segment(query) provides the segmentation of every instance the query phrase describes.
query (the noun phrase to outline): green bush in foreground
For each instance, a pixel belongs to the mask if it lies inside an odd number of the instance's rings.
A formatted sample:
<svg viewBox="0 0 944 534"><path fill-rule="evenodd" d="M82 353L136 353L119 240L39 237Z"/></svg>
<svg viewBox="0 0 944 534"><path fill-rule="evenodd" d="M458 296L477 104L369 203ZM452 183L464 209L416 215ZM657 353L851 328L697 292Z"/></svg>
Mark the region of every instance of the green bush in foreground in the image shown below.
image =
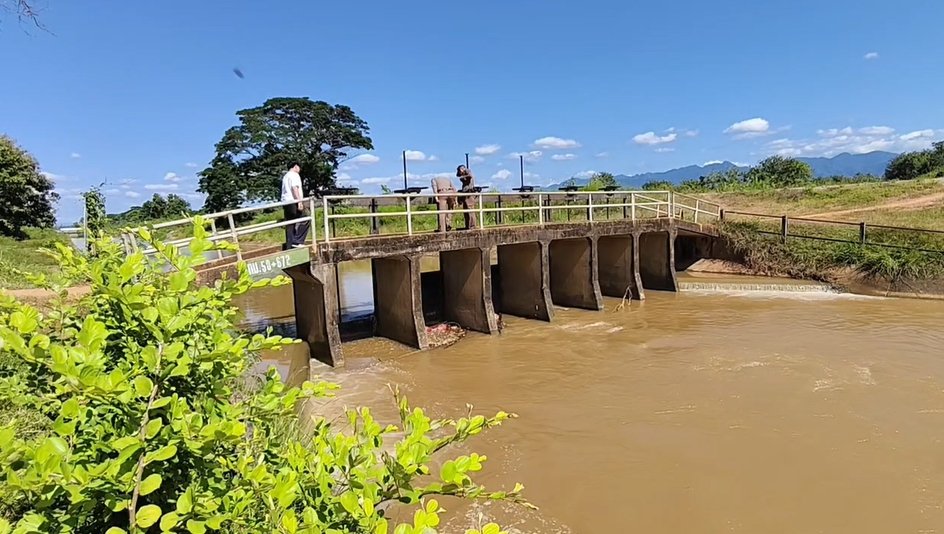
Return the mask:
<svg viewBox="0 0 944 534"><path fill-rule="evenodd" d="M68 281L90 283L92 293L73 305L61 300L48 315L0 295L0 409L13 420L0 421L0 513L0 533L135 532L324 533L434 533L442 510L433 495L521 501L520 486L509 492L488 493L471 479L486 459L476 453L448 460L435 475L429 466L434 453L502 423L512 415L501 412L492 417L470 416L456 420L433 420L398 395L400 426L381 426L366 407L349 412L345 431L320 418L300 431L295 408L304 399L326 395L337 386L322 382L287 388L273 370L263 378L258 389L247 395L245 385L252 354L292 342L276 336L244 335L237 330L232 297L268 283L251 281L245 271L210 288L196 286L196 260L154 240L147 230L138 236L157 247L160 263L136 254L126 258L114 244L97 241L98 256L89 259L62 245L54 253ZM412 524L392 525L384 515L393 504L416 506ZM212 247L198 219L190 250L196 259ZM497 533L499 527L487 524L482 532ZM33 421L25 422L20 414L31 414Z"/></svg>

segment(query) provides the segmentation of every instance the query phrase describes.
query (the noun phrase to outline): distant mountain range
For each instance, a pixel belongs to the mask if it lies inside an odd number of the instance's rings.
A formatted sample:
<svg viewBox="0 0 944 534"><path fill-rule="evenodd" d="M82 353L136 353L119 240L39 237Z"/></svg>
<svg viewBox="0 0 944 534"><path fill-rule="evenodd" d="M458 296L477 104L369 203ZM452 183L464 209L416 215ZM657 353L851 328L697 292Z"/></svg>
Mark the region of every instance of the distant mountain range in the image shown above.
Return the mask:
<svg viewBox="0 0 944 534"><path fill-rule="evenodd" d="M897 154L888 152L877 151L863 154L855 154L843 153L833 157L795 158L809 164L812 168L815 176L819 178L831 176L853 176L859 174L883 175L887 165ZM703 165L693 165L661 172L639 174L630 176L621 174L614 176L621 187L637 189L647 182L664 181L677 184L687 180L691 180L717 172L723 172L733 168L745 170L750 168L726 161ZM586 184L588 179L575 179L578 185ZM552 184L544 189L553 190L562 184Z"/></svg>

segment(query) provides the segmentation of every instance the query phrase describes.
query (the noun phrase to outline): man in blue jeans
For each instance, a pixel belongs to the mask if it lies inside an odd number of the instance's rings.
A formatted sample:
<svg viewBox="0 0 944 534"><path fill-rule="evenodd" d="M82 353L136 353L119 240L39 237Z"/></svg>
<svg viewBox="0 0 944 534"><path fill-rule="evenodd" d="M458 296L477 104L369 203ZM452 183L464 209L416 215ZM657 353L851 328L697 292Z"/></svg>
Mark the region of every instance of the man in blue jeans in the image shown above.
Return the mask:
<svg viewBox="0 0 944 534"><path fill-rule="evenodd" d="M301 168L298 163L292 163L288 171L282 178L281 191L281 202L288 202L294 200L298 202L283 206L285 221L302 218L305 214L304 194L300 174ZM306 220L285 226L285 249L306 247L305 243L310 226L310 220Z"/></svg>

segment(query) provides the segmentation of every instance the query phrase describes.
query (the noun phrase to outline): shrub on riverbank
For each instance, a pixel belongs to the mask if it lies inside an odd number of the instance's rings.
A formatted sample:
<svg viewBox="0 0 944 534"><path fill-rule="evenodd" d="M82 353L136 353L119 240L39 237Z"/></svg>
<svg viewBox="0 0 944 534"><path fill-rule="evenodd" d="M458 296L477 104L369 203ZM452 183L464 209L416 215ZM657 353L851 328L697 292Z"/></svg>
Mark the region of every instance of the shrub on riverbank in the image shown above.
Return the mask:
<svg viewBox="0 0 944 534"><path fill-rule="evenodd" d="M722 234L736 254L741 257L748 268L762 274L787 276L833 283L839 282L844 271L852 270L874 280L892 284L944 279L944 253L926 252L905 248L886 247L791 237L783 243L779 236L761 233L779 231L774 226L748 222L726 222L721 227ZM944 250L944 238L916 237L898 233L876 234L876 241L904 247L923 247ZM830 239L850 239L844 231L818 228L809 235Z"/></svg>
<svg viewBox="0 0 944 534"><path fill-rule="evenodd" d="M305 432L285 431L297 427L297 405L305 399L327 395L335 386L321 381L288 388L272 370L246 395L245 378L253 354L292 342L277 336L245 335L237 331L232 297L269 282L252 282L245 272L212 288L196 286L194 266L211 246L198 219L190 258L156 241L145 231L138 236L158 249L159 262L136 254L126 258L116 245L100 240L96 257L90 259L63 245L54 254L68 282L90 284L92 292L74 304L58 302L48 314L0 295L0 418L0 462L1 532L104 532L108 533L163 531L393 533L385 513L392 503L417 506L412 524L398 526L396 533L434 532L441 510L433 495L520 501L520 486L509 492L488 493L471 479L486 459L474 453L445 461L437 474L431 468L433 454L500 424L512 416L502 412L490 417L472 414L457 420L434 420L398 395L399 425L382 426L366 407L349 412L345 432L323 419L305 422ZM40 286L52 286L41 278L33 280ZM22 432L28 423L34 433Z"/></svg>

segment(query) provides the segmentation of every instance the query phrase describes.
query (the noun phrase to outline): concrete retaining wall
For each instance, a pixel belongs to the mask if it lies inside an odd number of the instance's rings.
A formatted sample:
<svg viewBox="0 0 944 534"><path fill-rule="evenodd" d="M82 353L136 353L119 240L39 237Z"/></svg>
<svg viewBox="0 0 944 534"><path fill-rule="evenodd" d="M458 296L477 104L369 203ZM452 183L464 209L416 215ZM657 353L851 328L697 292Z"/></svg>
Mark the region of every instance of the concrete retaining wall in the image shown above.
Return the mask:
<svg viewBox="0 0 944 534"><path fill-rule="evenodd" d="M486 333L497 332L497 320L492 304L491 270L489 260L489 251L481 249L463 249L452 251L444 251L440 253L440 265L443 283L443 313L446 320L454 322L465 328Z"/></svg>
<svg viewBox="0 0 944 534"><path fill-rule="evenodd" d="M643 298L642 284L638 268L637 250L633 234L621 236L604 236L599 238L597 244L599 281L601 293L605 296L621 298L629 294L630 298L639 299Z"/></svg>
<svg viewBox="0 0 944 534"><path fill-rule="evenodd" d="M344 362L340 335L338 327L340 320L340 310L337 298L337 285L336 264L303 265L290 268L285 271L292 279L297 333L298 337L308 343L311 357L332 366L343 366Z"/></svg>
<svg viewBox="0 0 944 534"><path fill-rule="evenodd" d="M497 249L500 284L499 288L501 307L499 312L522 317L551 321L553 314L549 284L548 251L547 245L537 242L498 245Z"/></svg>

